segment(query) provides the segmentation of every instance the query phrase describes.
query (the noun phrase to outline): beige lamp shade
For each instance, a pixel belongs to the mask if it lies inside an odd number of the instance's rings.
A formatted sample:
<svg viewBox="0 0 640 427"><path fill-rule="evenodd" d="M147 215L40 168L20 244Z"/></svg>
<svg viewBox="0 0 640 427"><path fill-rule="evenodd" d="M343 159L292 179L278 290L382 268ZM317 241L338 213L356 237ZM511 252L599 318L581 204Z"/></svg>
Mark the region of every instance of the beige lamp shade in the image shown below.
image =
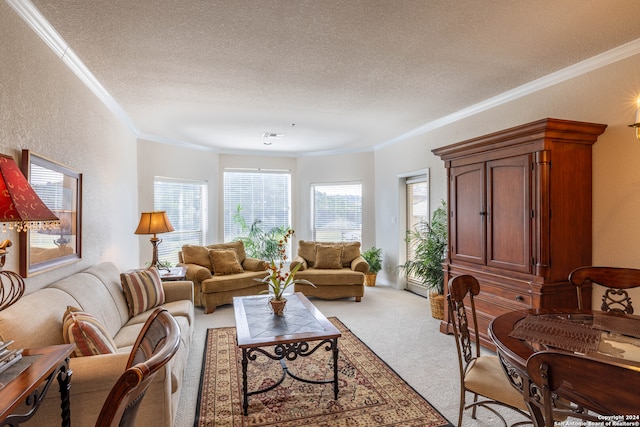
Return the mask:
<svg viewBox="0 0 640 427"><path fill-rule="evenodd" d="M165 211L155 211L153 212L142 212L139 224L134 234L153 234L153 236L150 240L153 247L153 257L149 267L158 267L158 245L162 240L155 235L157 234L175 231L169 220Z"/></svg>
<svg viewBox="0 0 640 427"><path fill-rule="evenodd" d="M165 211L155 211L153 212L142 212L139 224L134 234L157 234L175 231L169 220Z"/></svg>

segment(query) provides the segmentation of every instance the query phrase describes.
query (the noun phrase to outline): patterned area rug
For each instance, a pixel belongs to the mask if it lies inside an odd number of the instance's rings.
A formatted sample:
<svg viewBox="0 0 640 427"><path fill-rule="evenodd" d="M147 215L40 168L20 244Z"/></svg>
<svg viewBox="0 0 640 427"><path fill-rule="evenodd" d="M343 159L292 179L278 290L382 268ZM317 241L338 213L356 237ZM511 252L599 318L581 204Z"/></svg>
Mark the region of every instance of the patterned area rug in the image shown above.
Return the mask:
<svg viewBox="0 0 640 427"><path fill-rule="evenodd" d="M234 327L208 329L195 422L195 426L276 426L280 427L315 426L357 426L448 427L452 426L447 420L336 318L329 319L341 332L343 336L339 340L339 399L334 401L332 384L309 384L287 377L282 384L269 392L250 396L247 417L242 414L242 385L241 350L236 347L236 331ZM333 373L331 353L321 348L312 355L287 362L287 366L292 373L303 378L317 380L332 379ZM249 390L258 390L278 381L283 374L280 363L260 354L255 361L250 361L248 370Z"/></svg>

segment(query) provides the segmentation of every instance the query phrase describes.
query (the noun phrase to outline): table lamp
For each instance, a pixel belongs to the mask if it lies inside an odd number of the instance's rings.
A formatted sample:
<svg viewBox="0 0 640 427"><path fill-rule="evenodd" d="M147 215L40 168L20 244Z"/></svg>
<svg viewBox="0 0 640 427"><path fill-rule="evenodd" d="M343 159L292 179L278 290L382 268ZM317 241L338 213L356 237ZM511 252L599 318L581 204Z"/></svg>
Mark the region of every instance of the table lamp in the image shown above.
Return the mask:
<svg viewBox="0 0 640 427"><path fill-rule="evenodd" d="M0 154L0 222L2 222L2 231L13 230L20 232L35 229L49 229L58 225L58 219L34 191L14 160L11 156ZM5 239L0 245L0 310L7 308L18 300L24 293L25 284L23 278L17 273L1 269L5 263L5 258L8 252L6 248L11 246L11 240Z"/></svg>
<svg viewBox="0 0 640 427"><path fill-rule="evenodd" d="M157 234L175 231L169 220L165 211L155 211L153 212L142 212L139 224L134 234L153 234L153 236L150 240L153 247L153 257L149 268L158 266L158 245L163 241L155 235Z"/></svg>

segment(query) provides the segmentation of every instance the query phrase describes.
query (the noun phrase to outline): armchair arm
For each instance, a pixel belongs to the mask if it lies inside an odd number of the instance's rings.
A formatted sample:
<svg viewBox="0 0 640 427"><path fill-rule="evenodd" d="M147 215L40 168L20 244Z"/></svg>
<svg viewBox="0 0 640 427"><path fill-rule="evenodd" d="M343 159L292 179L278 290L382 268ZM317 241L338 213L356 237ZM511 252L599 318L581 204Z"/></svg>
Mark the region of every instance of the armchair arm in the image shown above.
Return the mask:
<svg viewBox="0 0 640 427"><path fill-rule="evenodd" d="M181 266L187 267L186 278L191 281L198 286L203 281L209 279L213 277L213 275L209 269L205 267L195 264L181 264Z"/></svg>
<svg viewBox="0 0 640 427"><path fill-rule="evenodd" d="M246 257L242 264L243 269L247 271L253 271L257 272L266 270L268 263L263 260L255 258Z"/></svg>
<svg viewBox="0 0 640 427"><path fill-rule="evenodd" d="M300 256L296 256L292 261L289 267L291 271L296 265L301 264L301 266L298 271L302 271L308 268L308 264L306 260Z"/></svg>
<svg viewBox="0 0 640 427"><path fill-rule="evenodd" d="M351 267L350 265L351 270L360 272L365 273L365 274L369 272L369 265L365 259L361 256L356 257L351 263Z"/></svg>
<svg viewBox="0 0 640 427"><path fill-rule="evenodd" d="M194 286L192 281L167 281L162 283L165 294L165 301L168 302L186 300L194 301Z"/></svg>

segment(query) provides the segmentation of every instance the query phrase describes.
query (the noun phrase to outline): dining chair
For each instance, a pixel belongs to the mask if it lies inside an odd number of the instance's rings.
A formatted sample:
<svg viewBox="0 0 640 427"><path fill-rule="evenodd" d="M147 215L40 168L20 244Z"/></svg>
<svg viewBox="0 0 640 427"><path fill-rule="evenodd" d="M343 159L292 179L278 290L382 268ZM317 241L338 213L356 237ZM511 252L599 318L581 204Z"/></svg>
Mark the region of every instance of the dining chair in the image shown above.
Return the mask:
<svg viewBox="0 0 640 427"><path fill-rule="evenodd" d="M527 362L529 385L524 391L525 402L537 408L544 414L544 420L535 420L534 425L538 427L554 427L554 419L569 417L595 422L600 425L610 416L624 417L625 415L638 416L638 397L640 393L640 367L607 362L571 353L564 353L552 351L540 351L532 355Z"/></svg>
<svg viewBox="0 0 640 427"><path fill-rule="evenodd" d="M104 403L95 427L133 427L140 404L150 383L159 371L177 352L180 342L180 329L175 319L166 309L159 307L153 311L140 332L131 352L124 372L116 382Z"/></svg>
<svg viewBox="0 0 640 427"><path fill-rule="evenodd" d="M463 412L472 407L472 418L476 420L476 408L482 407L494 413L507 426L506 419L492 406L502 406L513 410L524 416L528 420L513 423L511 427L532 423L522 394L511 384L497 356L491 355L480 355L480 339L477 330L477 319L474 298L480 293L480 285L474 277L469 275L462 275L451 279L448 283L449 292L447 299L449 314L452 323L458 357L460 384L460 398L458 426L462 426ZM466 406L466 392L473 394L473 401ZM469 314L473 319L469 323ZM468 308L464 305L467 299Z"/></svg>
<svg viewBox="0 0 640 427"><path fill-rule="evenodd" d="M640 287L640 269L610 267L584 266L574 270L569 274L569 279L576 287L579 309L583 309L583 293L595 283L604 287L604 293L601 298L601 306L600 310L610 312L629 314L633 314L634 310L631 299L627 290L633 288ZM592 307L585 307L589 309Z"/></svg>

